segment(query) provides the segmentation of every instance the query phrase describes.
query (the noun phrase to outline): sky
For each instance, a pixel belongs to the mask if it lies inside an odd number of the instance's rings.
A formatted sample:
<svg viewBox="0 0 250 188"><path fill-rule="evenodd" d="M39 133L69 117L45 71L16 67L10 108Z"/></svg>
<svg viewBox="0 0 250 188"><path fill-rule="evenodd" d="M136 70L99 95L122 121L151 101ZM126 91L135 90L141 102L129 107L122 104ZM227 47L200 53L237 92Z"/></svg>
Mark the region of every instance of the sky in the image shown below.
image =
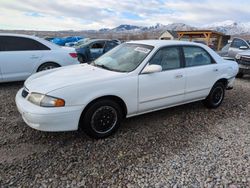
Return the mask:
<svg viewBox="0 0 250 188"><path fill-rule="evenodd" d="M205 25L216 22L221 22L227 20L233 20L239 22L250 22L250 17L249 0L164 0L81 0L0 0L0 29L50 30L89 30L105 28L113 28L122 24L126 24L142 26L151 26L160 23L165 25L172 23L183 23L195 26Z"/></svg>

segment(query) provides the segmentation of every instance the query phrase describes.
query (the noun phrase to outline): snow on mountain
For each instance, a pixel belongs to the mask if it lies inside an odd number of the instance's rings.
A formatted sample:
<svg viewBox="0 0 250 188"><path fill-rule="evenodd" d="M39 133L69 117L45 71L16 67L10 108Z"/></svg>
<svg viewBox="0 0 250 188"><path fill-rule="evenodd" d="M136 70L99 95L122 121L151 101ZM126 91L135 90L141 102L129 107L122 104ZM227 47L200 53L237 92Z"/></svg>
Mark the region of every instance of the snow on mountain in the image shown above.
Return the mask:
<svg viewBox="0 0 250 188"><path fill-rule="evenodd" d="M112 29L109 29L105 28L98 30L101 32L137 32L152 31L156 31L173 30L193 30L196 28L191 26L190 26L186 24L180 23L174 23L166 25L165 25L158 23L156 25L147 27L131 25L124 24L119 26Z"/></svg>
<svg viewBox="0 0 250 188"><path fill-rule="evenodd" d="M225 20L225 21L210 23L212 24L207 24L202 27L230 27L231 26L232 27L237 25L237 22L236 22L232 20Z"/></svg>
<svg viewBox="0 0 250 188"><path fill-rule="evenodd" d="M230 20L225 20L227 21L218 22L210 24L205 25L204 24L203 29L210 29L218 31L229 35L244 34L249 34L250 32L250 22L242 23L243 22L238 22Z"/></svg>
<svg viewBox="0 0 250 188"><path fill-rule="evenodd" d="M182 23L171 23L173 24L169 24L164 27L164 29L176 31L182 31L186 30L184 31L189 30L196 30L196 28L186 24Z"/></svg>
<svg viewBox="0 0 250 188"><path fill-rule="evenodd" d="M119 32L125 31L138 30L143 29L143 27L136 26L132 25L128 25L124 24L125 25L121 25L117 27L112 29L112 31Z"/></svg>
<svg viewBox="0 0 250 188"><path fill-rule="evenodd" d="M147 27L139 26L124 24L121 25L112 29L104 28L99 30L99 32L103 32L105 33L112 32L121 33L125 32L129 33L136 32L136 33L141 32L146 32L163 31L170 30L177 31L204 29L216 30L216 31L224 33L229 35L244 34L250 34L250 22L242 23L243 22L238 22L231 20L225 20L227 21L217 22L213 23L204 25L200 27L195 27L182 23L174 23L166 25L165 25L158 23L156 25Z"/></svg>

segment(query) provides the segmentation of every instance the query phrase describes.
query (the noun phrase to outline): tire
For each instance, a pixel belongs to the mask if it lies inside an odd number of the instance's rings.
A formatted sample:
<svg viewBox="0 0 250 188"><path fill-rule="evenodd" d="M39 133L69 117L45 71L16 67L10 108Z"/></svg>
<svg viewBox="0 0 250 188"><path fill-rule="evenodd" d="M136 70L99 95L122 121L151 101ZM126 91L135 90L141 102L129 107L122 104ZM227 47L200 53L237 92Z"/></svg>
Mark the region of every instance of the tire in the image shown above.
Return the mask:
<svg viewBox="0 0 250 188"><path fill-rule="evenodd" d="M48 70L59 67L61 66L55 63L45 63L43 64L38 68L37 72L44 71L44 70Z"/></svg>
<svg viewBox="0 0 250 188"><path fill-rule="evenodd" d="M81 63L86 63L87 62L87 58L86 57L82 55L78 55L78 61Z"/></svg>
<svg viewBox="0 0 250 188"><path fill-rule="evenodd" d="M221 82L217 82L213 87L210 92L206 99L203 101L204 105L208 108L216 108L220 106L224 98L225 92L225 85Z"/></svg>
<svg viewBox="0 0 250 188"><path fill-rule="evenodd" d="M81 118L80 125L86 134L91 137L97 139L104 138L109 136L113 134L119 128L122 117L122 110L119 104L111 100L105 99L96 102L89 107L86 111Z"/></svg>
<svg viewBox="0 0 250 188"><path fill-rule="evenodd" d="M245 75L241 72L239 72L236 76L236 78L241 78Z"/></svg>

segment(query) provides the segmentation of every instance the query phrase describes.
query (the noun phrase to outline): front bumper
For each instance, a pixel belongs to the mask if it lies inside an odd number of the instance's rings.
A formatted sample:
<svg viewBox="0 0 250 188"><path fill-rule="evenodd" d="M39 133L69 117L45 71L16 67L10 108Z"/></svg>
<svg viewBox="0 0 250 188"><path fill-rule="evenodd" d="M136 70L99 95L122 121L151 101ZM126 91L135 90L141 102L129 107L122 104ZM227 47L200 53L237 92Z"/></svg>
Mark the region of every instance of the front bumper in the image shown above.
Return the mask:
<svg viewBox="0 0 250 188"><path fill-rule="evenodd" d="M237 62L239 65L239 73L248 74L250 74L250 57L248 56L241 56L241 58L237 60Z"/></svg>
<svg viewBox="0 0 250 188"><path fill-rule="evenodd" d="M70 131L77 130L78 128L79 121L82 111L84 107L82 106L68 106L56 108L50 107L51 108L42 107L35 105L31 103L25 98L21 95L23 89L24 88L20 89L16 95L16 104L17 108L26 124L33 128L38 130L51 132L66 131Z"/></svg>
<svg viewBox="0 0 250 188"><path fill-rule="evenodd" d="M245 65L239 64L239 73L250 74L250 65Z"/></svg>
<svg viewBox="0 0 250 188"><path fill-rule="evenodd" d="M229 90L233 89L235 78L236 77L231 77L233 78L228 79L227 88L225 89Z"/></svg>

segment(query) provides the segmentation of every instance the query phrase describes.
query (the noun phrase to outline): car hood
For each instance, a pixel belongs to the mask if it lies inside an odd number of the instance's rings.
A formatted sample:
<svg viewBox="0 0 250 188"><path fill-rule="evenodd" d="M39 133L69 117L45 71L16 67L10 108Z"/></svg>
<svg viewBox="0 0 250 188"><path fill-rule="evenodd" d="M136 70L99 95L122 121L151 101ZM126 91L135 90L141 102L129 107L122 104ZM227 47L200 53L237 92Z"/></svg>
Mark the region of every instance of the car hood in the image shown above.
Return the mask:
<svg viewBox="0 0 250 188"><path fill-rule="evenodd" d="M239 53L242 57L242 55L245 56L250 56L250 50L247 50Z"/></svg>
<svg viewBox="0 0 250 188"><path fill-rule="evenodd" d="M30 92L35 92L45 94L58 89L80 83L84 86L86 84L100 81L102 82L106 80L124 77L128 74L126 73L122 73L111 71L96 67L86 64L82 64L78 65L73 65L60 68L52 69L54 70L44 71L40 72L33 75L26 80L24 85L29 91Z"/></svg>

